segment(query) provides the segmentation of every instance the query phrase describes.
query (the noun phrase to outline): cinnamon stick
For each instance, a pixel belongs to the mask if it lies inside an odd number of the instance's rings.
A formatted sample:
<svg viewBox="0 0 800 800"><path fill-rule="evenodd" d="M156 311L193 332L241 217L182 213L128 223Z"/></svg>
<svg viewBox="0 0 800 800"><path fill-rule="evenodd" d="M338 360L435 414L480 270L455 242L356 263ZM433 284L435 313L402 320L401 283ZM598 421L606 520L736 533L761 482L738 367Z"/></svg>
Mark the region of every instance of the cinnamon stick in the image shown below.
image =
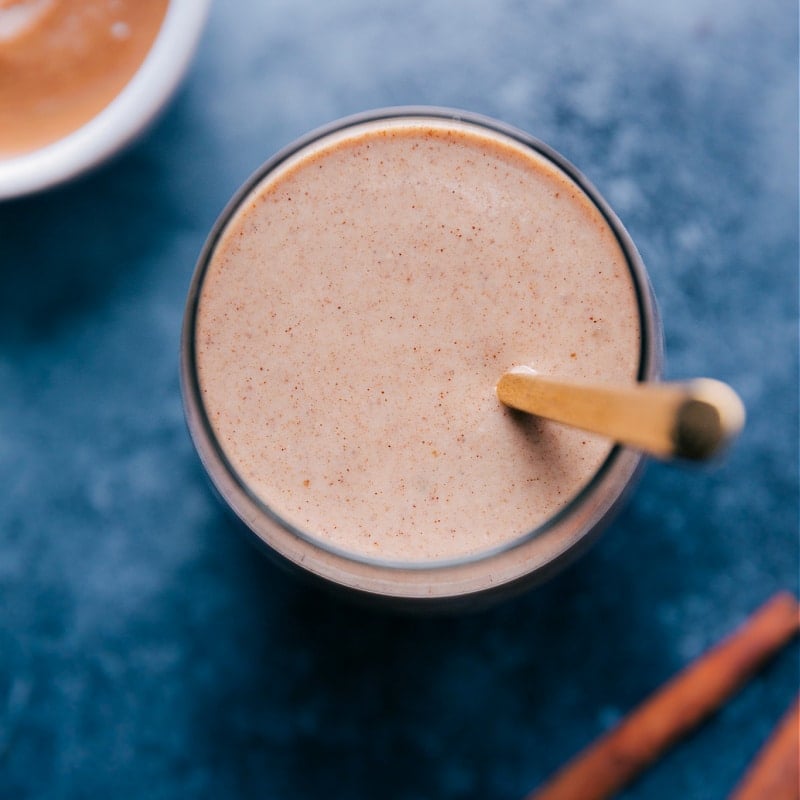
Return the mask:
<svg viewBox="0 0 800 800"><path fill-rule="evenodd" d="M774 732L759 752L742 780L731 795L729 800L798 800L800 796L800 696L779 723Z"/></svg>
<svg viewBox="0 0 800 800"><path fill-rule="evenodd" d="M684 669L631 712L624 720L581 752L542 786L528 795L526 800L605 800L621 789L682 736L712 713L772 655L795 635L800 625L800 606L792 594L782 591L761 607L735 632Z"/></svg>

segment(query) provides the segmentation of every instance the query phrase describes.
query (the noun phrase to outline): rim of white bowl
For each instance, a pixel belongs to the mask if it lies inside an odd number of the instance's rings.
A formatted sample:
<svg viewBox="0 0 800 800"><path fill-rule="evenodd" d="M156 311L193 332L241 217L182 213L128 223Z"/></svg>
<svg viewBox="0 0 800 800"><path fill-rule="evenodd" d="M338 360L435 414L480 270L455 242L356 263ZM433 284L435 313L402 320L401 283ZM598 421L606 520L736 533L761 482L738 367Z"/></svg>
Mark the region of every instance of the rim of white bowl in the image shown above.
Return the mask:
<svg viewBox="0 0 800 800"><path fill-rule="evenodd" d="M0 200L23 196L58 185L78 176L103 162L123 149L147 129L177 90L193 58L208 15L211 0L169 0L165 18L153 44L144 61L129 82L107 107L78 129L52 144L32 152L0 160Z"/></svg>

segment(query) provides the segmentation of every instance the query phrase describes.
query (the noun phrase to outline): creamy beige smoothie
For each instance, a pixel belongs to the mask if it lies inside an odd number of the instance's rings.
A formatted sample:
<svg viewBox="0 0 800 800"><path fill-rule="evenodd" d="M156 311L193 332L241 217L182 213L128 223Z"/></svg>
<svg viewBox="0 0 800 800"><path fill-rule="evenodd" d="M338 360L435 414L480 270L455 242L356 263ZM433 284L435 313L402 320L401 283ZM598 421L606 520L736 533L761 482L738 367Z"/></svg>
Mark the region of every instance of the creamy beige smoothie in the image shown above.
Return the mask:
<svg viewBox="0 0 800 800"><path fill-rule="evenodd" d="M0 0L0 159L31 152L65 137L99 114L125 87L142 64L153 44L164 20L169 0Z"/></svg>
<svg viewBox="0 0 800 800"><path fill-rule="evenodd" d="M634 383L642 372L642 311L629 259L604 215L578 184L548 158L501 132L450 119L400 118L355 125L318 140L269 171L242 200L212 244L200 285L192 334L199 399L213 437L238 480L275 516L313 541L362 559L419 564L472 558L524 538L566 507L605 465L613 446L606 440L552 423L512 413L497 401L494 385L505 370L519 364L566 378Z"/></svg>

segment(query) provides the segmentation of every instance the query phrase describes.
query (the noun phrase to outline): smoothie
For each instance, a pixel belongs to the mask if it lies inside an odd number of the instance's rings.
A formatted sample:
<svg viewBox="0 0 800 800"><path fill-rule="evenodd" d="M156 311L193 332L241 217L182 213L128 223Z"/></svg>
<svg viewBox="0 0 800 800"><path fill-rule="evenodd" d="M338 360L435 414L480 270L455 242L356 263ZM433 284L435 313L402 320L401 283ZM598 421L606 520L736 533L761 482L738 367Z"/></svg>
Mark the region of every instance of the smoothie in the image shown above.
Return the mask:
<svg viewBox="0 0 800 800"><path fill-rule="evenodd" d="M121 92L141 65L152 46L165 17L169 0L0 0L0 158L11 157L37 150L68 135L97 115Z"/></svg>
<svg viewBox="0 0 800 800"><path fill-rule="evenodd" d="M411 117L363 122L323 136L273 166L239 201L210 245L199 281L191 334L200 408L213 440L236 479L274 521L302 537L355 559L413 566L472 559L522 540L568 506L610 459L611 443L588 434L510 412L495 397L495 383L505 370L519 364L567 378L630 384L643 375L642 292L617 233L587 193L546 155L500 131L456 119Z"/></svg>

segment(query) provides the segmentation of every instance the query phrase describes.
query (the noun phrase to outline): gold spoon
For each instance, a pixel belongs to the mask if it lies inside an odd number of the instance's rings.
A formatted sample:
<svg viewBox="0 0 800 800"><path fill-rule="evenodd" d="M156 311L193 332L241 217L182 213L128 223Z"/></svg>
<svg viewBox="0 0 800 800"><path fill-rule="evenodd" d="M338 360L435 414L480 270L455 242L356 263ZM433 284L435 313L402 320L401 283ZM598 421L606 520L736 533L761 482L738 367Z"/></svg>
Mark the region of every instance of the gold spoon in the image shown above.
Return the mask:
<svg viewBox="0 0 800 800"><path fill-rule="evenodd" d="M674 457L701 461L721 451L738 435L744 424L745 412L741 399L729 386L719 381L705 378L673 383L646 383L623 386L590 385L563 381L539 374L529 367L514 367L501 377L496 388L498 399L509 407L602 435L663 459Z"/></svg>

